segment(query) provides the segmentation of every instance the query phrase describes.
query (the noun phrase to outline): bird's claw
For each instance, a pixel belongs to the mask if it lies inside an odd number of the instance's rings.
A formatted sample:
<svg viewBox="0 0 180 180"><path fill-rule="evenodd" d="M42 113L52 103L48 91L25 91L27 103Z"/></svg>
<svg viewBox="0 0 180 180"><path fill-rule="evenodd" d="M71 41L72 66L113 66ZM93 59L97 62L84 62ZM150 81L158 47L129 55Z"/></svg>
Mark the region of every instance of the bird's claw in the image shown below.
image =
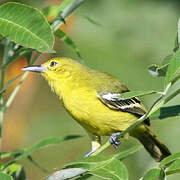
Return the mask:
<svg viewBox="0 0 180 180"><path fill-rule="evenodd" d="M111 135L109 140L111 144L112 144L115 149L117 149L118 148L120 144L120 139L119 141L118 135L120 135L120 132L116 133L115 133Z"/></svg>
<svg viewBox="0 0 180 180"><path fill-rule="evenodd" d="M94 150L92 149L91 151L84 155L86 156L83 157L88 157L92 155L96 150Z"/></svg>

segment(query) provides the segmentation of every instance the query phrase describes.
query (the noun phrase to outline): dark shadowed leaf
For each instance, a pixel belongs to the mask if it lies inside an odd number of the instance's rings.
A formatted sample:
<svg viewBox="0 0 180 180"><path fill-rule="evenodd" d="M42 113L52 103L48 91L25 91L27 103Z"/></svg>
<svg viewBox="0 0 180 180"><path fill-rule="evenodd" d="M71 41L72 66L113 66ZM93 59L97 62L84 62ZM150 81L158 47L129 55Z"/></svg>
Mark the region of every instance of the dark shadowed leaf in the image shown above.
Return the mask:
<svg viewBox="0 0 180 180"><path fill-rule="evenodd" d="M62 40L67 43L70 47L74 49L74 50L77 54L80 59L81 57L79 50L72 39L64 32L62 30L58 29L55 33L56 36L61 40Z"/></svg>
<svg viewBox="0 0 180 180"><path fill-rule="evenodd" d="M84 180L88 179L94 175L88 174L83 174L83 176L78 176L80 177L75 178L75 180Z"/></svg>
<svg viewBox="0 0 180 180"><path fill-rule="evenodd" d="M29 6L18 3L13 2L9 2L0 6L0 34L1 34L8 39L19 44L28 48L36 49L37 50L41 52L48 52L52 53L53 52L54 38L51 28L44 15L38 10Z"/></svg>
<svg viewBox="0 0 180 180"><path fill-rule="evenodd" d="M87 20L94 25L99 26L103 27L101 26L103 25L93 19L87 16L81 16L83 17Z"/></svg>
<svg viewBox="0 0 180 180"><path fill-rule="evenodd" d="M143 180L164 180L165 175L163 170L161 169L151 169L151 171L150 169L142 179Z"/></svg>
<svg viewBox="0 0 180 180"><path fill-rule="evenodd" d="M10 85L20 77L24 74L22 74L14 78L7 82L5 86L4 85L3 89L0 90L0 94L2 94Z"/></svg>
<svg viewBox="0 0 180 180"><path fill-rule="evenodd" d="M12 176L9 175L3 172L0 172L0 180L13 180Z"/></svg>
<svg viewBox="0 0 180 180"><path fill-rule="evenodd" d="M48 173L48 171L40 165L38 165L40 164L36 162L32 157L32 156L29 155L27 158L31 163L40 169L45 173Z"/></svg>
<svg viewBox="0 0 180 180"><path fill-rule="evenodd" d="M177 106L162 107L151 115L150 118L152 120L158 119L162 119L171 117L180 116L180 105L175 105Z"/></svg>

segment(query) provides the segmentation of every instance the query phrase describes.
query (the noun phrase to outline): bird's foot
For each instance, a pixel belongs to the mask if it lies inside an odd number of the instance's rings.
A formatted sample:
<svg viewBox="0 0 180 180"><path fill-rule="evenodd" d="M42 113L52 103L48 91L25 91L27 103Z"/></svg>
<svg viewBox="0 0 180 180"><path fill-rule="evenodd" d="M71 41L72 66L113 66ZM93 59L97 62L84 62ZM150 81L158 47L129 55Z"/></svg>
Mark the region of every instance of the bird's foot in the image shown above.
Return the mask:
<svg viewBox="0 0 180 180"><path fill-rule="evenodd" d="M109 140L111 144L112 144L115 149L117 149L120 144L120 139L119 141L118 135L120 135L120 132L116 132L118 133L115 133L111 135Z"/></svg>
<svg viewBox="0 0 180 180"><path fill-rule="evenodd" d="M92 155L92 154L97 150L93 149L91 151L87 153L84 157L88 157Z"/></svg>

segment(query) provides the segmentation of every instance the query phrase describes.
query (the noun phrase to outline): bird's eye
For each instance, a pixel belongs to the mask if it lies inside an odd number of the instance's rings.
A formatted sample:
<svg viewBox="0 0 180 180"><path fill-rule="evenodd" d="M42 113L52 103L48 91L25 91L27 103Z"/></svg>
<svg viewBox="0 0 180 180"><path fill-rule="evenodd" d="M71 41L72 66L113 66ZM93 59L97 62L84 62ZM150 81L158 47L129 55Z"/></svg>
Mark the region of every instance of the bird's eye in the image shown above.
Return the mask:
<svg viewBox="0 0 180 180"><path fill-rule="evenodd" d="M58 62L52 61L50 64L51 67L55 66L57 63Z"/></svg>

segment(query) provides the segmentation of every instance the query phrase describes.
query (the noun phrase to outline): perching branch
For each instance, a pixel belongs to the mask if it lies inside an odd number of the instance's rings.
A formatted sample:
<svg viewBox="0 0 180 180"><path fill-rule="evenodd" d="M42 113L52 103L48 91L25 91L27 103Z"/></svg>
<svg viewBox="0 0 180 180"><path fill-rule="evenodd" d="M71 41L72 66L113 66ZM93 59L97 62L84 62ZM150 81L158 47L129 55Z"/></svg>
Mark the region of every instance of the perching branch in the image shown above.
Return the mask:
<svg viewBox="0 0 180 180"><path fill-rule="evenodd" d="M129 132L134 128L144 121L146 119L154 112L159 109L162 106L158 106L160 104L158 104L167 93L167 92L171 86L171 83L169 83L163 93L162 92L159 98L158 98L148 110L147 112L134 123L125 130L119 135L119 138L123 137L123 136ZM109 141L108 141L102 146L94 153L91 155L93 156L97 155L103 151L108 147L111 145ZM157 110L156 104L158 107L158 108Z"/></svg>

